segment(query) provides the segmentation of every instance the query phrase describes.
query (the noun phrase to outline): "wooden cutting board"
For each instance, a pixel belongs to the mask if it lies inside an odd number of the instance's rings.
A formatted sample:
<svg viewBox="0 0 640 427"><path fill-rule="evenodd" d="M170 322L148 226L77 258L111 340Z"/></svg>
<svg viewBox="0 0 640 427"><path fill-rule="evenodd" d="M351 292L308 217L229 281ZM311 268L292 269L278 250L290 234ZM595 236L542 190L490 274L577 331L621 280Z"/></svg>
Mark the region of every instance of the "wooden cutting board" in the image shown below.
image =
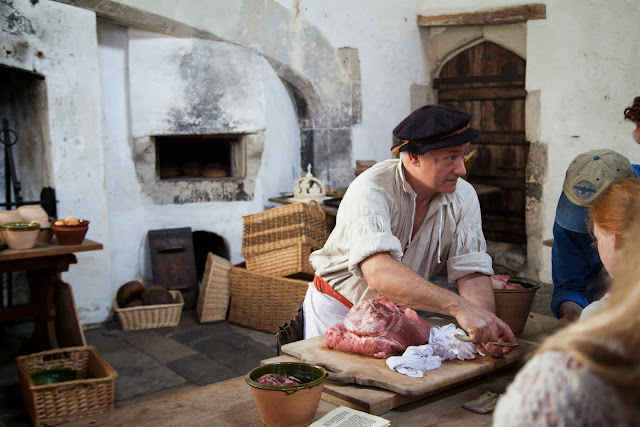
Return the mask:
<svg viewBox="0 0 640 427"><path fill-rule="evenodd" d="M386 389L405 396L421 396L431 394L496 371L521 361L525 355L536 348L538 344L521 339L518 340L519 346L514 350L501 358L485 357L477 355L475 359L462 361L458 360L443 361L441 368L426 372L423 378L414 378L392 371L386 364L385 359L377 359L349 353L342 352L324 347L324 336L295 342L282 346L282 351L305 362L319 365L331 372L339 374L343 382Z"/></svg>

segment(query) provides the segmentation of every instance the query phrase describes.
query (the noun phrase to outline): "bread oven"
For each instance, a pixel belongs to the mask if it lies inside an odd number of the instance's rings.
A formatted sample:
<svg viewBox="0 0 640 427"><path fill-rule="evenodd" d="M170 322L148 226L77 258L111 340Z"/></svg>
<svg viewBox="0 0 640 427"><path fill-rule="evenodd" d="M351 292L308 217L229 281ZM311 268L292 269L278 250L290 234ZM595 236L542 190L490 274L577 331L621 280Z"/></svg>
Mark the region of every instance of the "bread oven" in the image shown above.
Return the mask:
<svg viewBox="0 0 640 427"><path fill-rule="evenodd" d="M160 180L183 179L215 179L238 178L243 176L241 139L237 136L212 136L205 135L201 136L155 136L158 173Z"/></svg>

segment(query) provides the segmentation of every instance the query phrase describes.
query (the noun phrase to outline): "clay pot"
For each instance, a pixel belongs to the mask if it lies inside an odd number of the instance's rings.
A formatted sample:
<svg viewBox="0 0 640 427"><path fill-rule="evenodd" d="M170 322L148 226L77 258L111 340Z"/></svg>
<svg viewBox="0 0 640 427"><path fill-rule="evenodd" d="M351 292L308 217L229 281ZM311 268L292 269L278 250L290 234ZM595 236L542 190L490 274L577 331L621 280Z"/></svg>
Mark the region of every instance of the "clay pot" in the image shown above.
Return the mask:
<svg viewBox="0 0 640 427"><path fill-rule="evenodd" d="M56 225L54 221L51 227L60 245L77 245L82 243L87 232L90 221L85 220L79 220L79 225Z"/></svg>
<svg viewBox="0 0 640 427"><path fill-rule="evenodd" d="M299 362L282 362L263 365L253 369L245 376L245 380L250 387L262 421L266 425L271 427L278 426L304 426L313 422L328 373L322 368L315 365ZM301 380L302 384L295 386L273 386L263 385L255 381L261 376L270 373L275 373L285 376L293 376Z"/></svg>
<svg viewBox="0 0 640 427"><path fill-rule="evenodd" d="M536 292L541 287L541 283L535 280L531 279L516 277L511 277L509 281L515 283L521 284L525 289L494 289L494 293L496 306L496 315L506 323L512 330L516 334L521 333L528 319L533 303Z"/></svg>

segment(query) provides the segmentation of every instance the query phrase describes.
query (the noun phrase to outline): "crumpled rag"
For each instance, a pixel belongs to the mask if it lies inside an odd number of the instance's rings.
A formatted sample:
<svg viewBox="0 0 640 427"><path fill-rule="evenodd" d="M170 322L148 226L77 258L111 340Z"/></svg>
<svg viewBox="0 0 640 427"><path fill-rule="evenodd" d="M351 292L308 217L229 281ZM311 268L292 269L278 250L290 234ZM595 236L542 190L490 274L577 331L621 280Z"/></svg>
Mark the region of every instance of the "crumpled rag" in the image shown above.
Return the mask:
<svg viewBox="0 0 640 427"><path fill-rule="evenodd" d="M406 375L417 378L423 377L425 372L440 367L443 360L451 360L456 359L463 360L474 359L477 352L475 344L463 342L454 337L454 334L466 335L467 334L452 323L441 327L435 327L431 328L428 344L417 346L408 346L402 356L394 356L387 358L386 362L388 367L393 370Z"/></svg>

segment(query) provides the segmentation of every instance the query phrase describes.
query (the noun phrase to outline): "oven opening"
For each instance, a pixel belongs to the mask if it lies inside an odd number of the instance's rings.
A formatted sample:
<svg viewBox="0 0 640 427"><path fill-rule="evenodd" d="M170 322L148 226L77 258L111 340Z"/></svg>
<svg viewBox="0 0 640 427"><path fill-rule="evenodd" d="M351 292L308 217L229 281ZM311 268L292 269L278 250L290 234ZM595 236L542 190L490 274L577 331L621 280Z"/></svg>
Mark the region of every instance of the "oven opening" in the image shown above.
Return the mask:
<svg viewBox="0 0 640 427"><path fill-rule="evenodd" d="M240 136L182 135L180 136L155 136L157 159L157 169L160 180L194 180L236 178L241 177L241 172L234 161L240 151Z"/></svg>

